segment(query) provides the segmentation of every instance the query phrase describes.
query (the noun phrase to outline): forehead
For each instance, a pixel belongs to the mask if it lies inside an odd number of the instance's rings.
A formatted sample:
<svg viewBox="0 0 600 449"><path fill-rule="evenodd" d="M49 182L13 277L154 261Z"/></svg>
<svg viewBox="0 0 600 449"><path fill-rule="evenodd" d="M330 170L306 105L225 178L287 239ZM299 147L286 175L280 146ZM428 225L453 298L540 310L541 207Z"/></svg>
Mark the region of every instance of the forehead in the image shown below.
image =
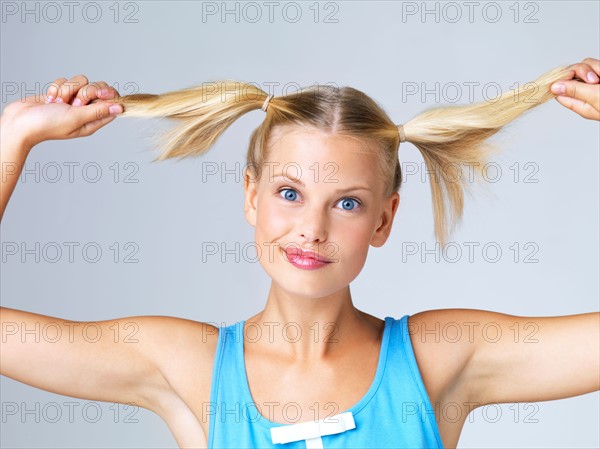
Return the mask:
<svg viewBox="0 0 600 449"><path fill-rule="evenodd" d="M295 168L300 168L304 179L310 178L308 182L327 179L331 181L345 184L359 180L374 186L378 178L376 164L378 155L366 141L349 136L327 133L311 128L306 128L295 126L275 129L270 136L268 149L265 161L271 163L273 173L289 172L290 176L297 176Z"/></svg>

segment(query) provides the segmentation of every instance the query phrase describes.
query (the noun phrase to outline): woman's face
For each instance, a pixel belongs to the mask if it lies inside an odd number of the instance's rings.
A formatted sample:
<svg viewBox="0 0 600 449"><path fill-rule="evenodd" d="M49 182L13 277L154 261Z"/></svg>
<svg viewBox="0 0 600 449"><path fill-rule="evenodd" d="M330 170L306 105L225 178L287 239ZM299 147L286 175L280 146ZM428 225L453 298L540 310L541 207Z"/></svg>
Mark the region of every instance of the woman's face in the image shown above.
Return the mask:
<svg viewBox="0 0 600 449"><path fill-rule="evenodd" d="M387 198L383 197L384 186L376 171L375 155L367 154L363 143L353 138L325 134L311 128L287 127L274 130L267 160L256 182L245 178L245 215L248 222L255 227L255 242L260 263L274 282L291 294L308 297L324 297L345 288L360 272L366 260L369 246L381 247L387 239L400 198L396 192ZM332 261L317 269L302 269L290 262L297 260L285 250L312 251Z"/></svg>

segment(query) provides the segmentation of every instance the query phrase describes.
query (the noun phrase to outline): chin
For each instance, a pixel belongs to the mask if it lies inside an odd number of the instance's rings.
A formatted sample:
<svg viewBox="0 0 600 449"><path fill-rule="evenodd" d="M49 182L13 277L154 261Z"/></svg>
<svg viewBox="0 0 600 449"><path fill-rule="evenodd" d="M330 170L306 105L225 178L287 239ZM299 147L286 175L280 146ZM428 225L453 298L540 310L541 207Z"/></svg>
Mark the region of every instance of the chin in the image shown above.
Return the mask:
<svg viewBox="0 0 600 449"><path fill-rule="evenodd" d="M323 282L318 284L309 280L291 280L290 277L286 277L279 281L275 281L279 287L291 296L302 297L309 299L317 299L329 296L341 290L345 286L339 285L332 285L329 283Z"/></svg>

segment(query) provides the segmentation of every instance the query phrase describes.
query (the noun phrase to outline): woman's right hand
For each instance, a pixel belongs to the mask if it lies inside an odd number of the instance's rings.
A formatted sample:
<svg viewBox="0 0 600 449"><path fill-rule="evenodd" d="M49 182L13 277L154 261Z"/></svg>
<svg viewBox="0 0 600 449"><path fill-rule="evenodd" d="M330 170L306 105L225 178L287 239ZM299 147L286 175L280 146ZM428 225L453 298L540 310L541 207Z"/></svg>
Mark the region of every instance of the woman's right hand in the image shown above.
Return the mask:
<svg viewBox="0 0 600 449"><path fill-rule="evenodd" d="M119 93L105 82L101 81L90 83L85 75L78 75L69 80L62 78L56 79L49 88L45 96L35 95L23 98L7 105L2 115L2 129L3 137L21 141L26 147L30 148L46 140L58 140L89 136L105 125L115 119L117 115L123 111L123 106L110 100L119 98Z"/></svg>

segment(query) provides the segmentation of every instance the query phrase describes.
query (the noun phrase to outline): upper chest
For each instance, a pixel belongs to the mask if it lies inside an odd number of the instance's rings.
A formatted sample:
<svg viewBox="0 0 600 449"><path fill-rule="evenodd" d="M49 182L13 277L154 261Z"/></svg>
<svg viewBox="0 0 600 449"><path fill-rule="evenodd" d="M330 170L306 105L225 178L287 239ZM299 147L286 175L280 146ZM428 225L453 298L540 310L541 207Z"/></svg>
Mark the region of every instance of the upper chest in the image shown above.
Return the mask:
<svg viewBox="0 0 600 449"><path fill-rule="evenodd" d="M241 379L240 388L246 390L248 397L258 405L268 420L279 423L291 423L322 419L346 411L361 400L373 386L379 365L379 352L366 347L331 360L309 363L293 363L265 353L249 350L245 354L245 363L246 379Z"/></svg>
<svg viewBox="0 0 600 449"><path fill-rule="evenodd" d="M196 447L206 447L211 422L214 418L217 425L224 425L217 412L217 398L211 396L211 389L215 366L224 370L218 374L223 382L235 382L237 394L246 394L242 401L250 400L257 404L263 418L278 423L294 423L321 419L346 411L361 400L372 387L378 370L380 353L377 347L357 346L347 357L340 357L328 363L302 364L291 363L271 353L255 350L250 346L245 346L243 363L238 359L235 368L235 350L228 354L228 363L214 365L218 352L201 362L211 369L203 371L204 375L182 376L174 384L185 401L170 416L171 425L176 439L193 438ZM434 407L444 407L445 403L460 401L460 392L455 390L452 395L447 395L447 376L440 375L442 370L447 370L447 359L432 359L437 353L432 342L422 343L413 336L410 343L413 350L414 363L419 372L427 398ZM464 419L452 422L439 422L439 430L446 448L456 444ZM399 378L397 388L388 390L401 397L403 387ZM414 378L415 372L406 371L409 375ZM235 398L230 396L229 400L235 402Z"/></svg>

